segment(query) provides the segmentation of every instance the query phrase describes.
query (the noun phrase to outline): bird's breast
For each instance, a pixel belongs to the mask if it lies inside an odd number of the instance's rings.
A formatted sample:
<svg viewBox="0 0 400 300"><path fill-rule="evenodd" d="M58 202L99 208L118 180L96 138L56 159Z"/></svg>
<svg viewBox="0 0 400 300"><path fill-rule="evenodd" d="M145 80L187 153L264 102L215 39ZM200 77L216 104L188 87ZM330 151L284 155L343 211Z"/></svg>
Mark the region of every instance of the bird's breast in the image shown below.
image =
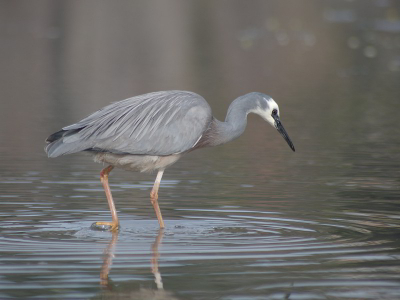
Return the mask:
<svg viewBox="0 0 400 300"><path fill-rule="evenodd" d="M181 154L176 154L165 156L138 155L126 154L116 154L104 152L94 154L94 162L105 163L111 165L115 167L124 169L130 171L151 172L157 170L162 170L168 167L176 162L181 156Z"/></svg>

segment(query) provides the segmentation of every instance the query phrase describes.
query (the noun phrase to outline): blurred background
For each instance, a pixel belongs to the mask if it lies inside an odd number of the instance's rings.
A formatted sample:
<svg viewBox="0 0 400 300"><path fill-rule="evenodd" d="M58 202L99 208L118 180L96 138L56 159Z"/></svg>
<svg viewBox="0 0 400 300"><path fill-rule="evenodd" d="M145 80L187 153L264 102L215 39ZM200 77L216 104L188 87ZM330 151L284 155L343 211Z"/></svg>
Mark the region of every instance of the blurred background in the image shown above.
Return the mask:
<svg viewBox="0 0 400 300"><path fill-rule="evenodd" d="M302 294L303 299L323 299L327 295L338 297L343 294L332 292L333 281L346 278L335 287L344 286L361 299L393 299L398 292L400 168L400 2L395 0L148 0L144 1L62 0L0 1L0 228L3 253L0 281L0 296L93 296L98 290L98 273L105 244L109 239L82 230L93 222L109 218L108 206L98 180L101 167L80 154L49 160L43 150L47 136L112 102L149 92L178 89L196 92L208 101L218 119L223 120L230 102L241 95L254 91L268 94L279 103L282 121L296 148L296 154L292 152L277 132L257 116L249 115L248 126L243 136L228 145L190 153L166 171L160 193L160 205L171 235L164 239L168 253L161 253L160 265L166 275L165 285L184 298L211 299L210 295L232 299L236 295L260 297L279 285L264 285L271 281L295 289L296 276L286 274L293 272L309 279L301 292L320 291L315 294ZM135 276L136 281L153 283L148 274L149 252L158 227L147 197L155 176L114 170L110 179L124 228L119 237L120 260L114 259L113 273L116 284ZM212 259L228 249L241 259L239 265L227 260L214 264ZM271 259L261 249L279 254L280 263L269 265ZM141 243L142 257L132 250L132 239ZM30 277L17 272L16 266L32 271ZM328 254L322 250L335 246L343 250ZM266 221L265 215L257 215L266 211L276 217ZM268 270L261 283L259 274L267 265ZM43 261L58 268L54 270L38 263ZM239 275L244 270L249 271L245 282ZM311 252L308 238L318 244ZM310 260L303 260L306 255L298 252L308 250ZM199 251L207 258L191 255ZM271 237L276 248L265 241ZM283 295L272 299L290 299ZM77 273L69 271L72 264Z"/></svg>
<svg viewBox="0 0 400 300"><path fill-rule="evenodd" d="M400 3L389 0L355 1L316 0L306 1L207 1L176 0L124 1L20 1L0 1L0 62L2 71L0 75L1 104L0 111L2 153L19 151L25 157L37 156L46 136L59 128L75 121L111 102L148 92L175 89L195 91L207 99L218 119L224 119L226 110L231 100L250 91L258 91L271 95L281 106L283 120L295 141L309 137L314 130L321 135L330 135L332 130L350 123L350 117L361 122L381 122L387 113L380 106L397 105L399 97L400 55ZM264 138L263 134L255 133L261 122L246 134ZM335 107L339 107L346 117L332 115ZM322 114L317 125L314 120Z"/></svg>

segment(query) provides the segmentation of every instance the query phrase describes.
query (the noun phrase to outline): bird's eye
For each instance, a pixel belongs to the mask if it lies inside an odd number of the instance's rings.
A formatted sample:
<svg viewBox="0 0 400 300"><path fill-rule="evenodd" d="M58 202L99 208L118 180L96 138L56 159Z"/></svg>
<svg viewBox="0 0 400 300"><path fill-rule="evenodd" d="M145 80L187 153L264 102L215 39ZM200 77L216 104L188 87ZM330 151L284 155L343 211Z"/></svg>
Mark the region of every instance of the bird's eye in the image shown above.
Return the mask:
<svg viewBox="0 0 400 300"><path fill-rule="evenodd" d="M277 115L277 109L273 109L272 114L273 115Z"/></svg>

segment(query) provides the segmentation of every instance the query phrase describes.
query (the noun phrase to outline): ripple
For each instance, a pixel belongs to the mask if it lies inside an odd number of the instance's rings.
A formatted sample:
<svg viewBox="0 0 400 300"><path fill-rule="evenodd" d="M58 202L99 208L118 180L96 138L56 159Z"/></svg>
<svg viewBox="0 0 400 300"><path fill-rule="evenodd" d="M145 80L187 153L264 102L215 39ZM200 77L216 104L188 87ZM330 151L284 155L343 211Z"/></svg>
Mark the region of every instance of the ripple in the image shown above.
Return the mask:
<svg viewBox="0 0 400 300"><path fill-rule="evenodd" d="M266 258L281 256L286 258L325 255L332 259L362 252L364 256L385 244L384 240L372 242L364 237L370 233L364 226L376 226L376 223L367 223L361 220L351 220L352 225L347 225L345 220L336 219L331 223L285 217L281 214L263 213L247 210L242 211L229 209L222 210L196 210L196 212L206 212L212 215L201 217L186 216L182 219L176 220L166 220L165 239L172 247L168 253L175 255L185 253L184 259L195 259L188 254L201 250L202 256L197 255L196 259L207 257L211 259L223 259L257 257L256 255ZM89 229L92 220L77 222L71 220L67 221L42 222L33 227L14 224L13 221L3 222L2 231L3 235L0 239L3 251L16 251L24 249L34 253L39 249L43 251L43 244L52 245L51 253L55 249L75 247L75 255L79 256L83 254L78 249L85 249L98 239L107 240L111 234L107 232L97 232ZM119 236L120 250L127 246L126 252L130 249L132 240L151 240L158 232L156 220L132 220L130 216L122 215ZM100 211L89 211L86 213L95 214ZM24 231L18 231L17 228L24 228ZM183 259L176 257L173 259Z"/></svg>
<svg viewBox="0 0 400 300"><path fill-rule="evenodd" d="M304 215L287 214L280 211L259 211L232 206L222 206L214 209L174 209L177 219L165 218L167 227L162 233L162 242L156 243L160 235L157 221L125 213L120 213L121 228L117 235L111 233L90 230L90 226L95 220L95 216L101 214L107 219L108 215L103 210L88 209L84 214L92 216L82 218L80 211L74 212L68 209L54 209L50 211L58 216L54 220L35 222L30 219L40 214L40 210L22 209L18 220L9 219L1 222L0 246L2 253L0 260L0 288L7 285L7 278L34 272L37 284L32 285L29 280L18 283L22 290L35 290L42 296L50 297L49 289L79 290L88 294L99 283L98 276L85 275L94 273L101 274L107 270L107 277L120 283L148 281L152 264L154 270L154 248L157 243L157 261L160 273L156 277L162 279L161 274L165 273L166 289L172 276L184 281L186 276L191 276L191 282L201 281L212 286L212 278L221 275L229 277L230 286L239 281L238 286L250 287L255 300L260 293L271 295L271 299L283 295L276 290L288 289L293 298L317 299L328 295L362 295L367 300L366 289L374 287L386 287L387 294L399 289L397 284L398 269L390 266L399 262L400 257L396 252L396 246L388 239L373 237L373 228L398 228L400 224L398 215L360 213L348 211L341 214L308 218ZM18 203L23 207L50 207L44 202L33 203L27 201ZM195 296L197 288L208 290L204 287L196 287L186 283L183 291ZM376 268L375 263L388 265L386 269ZM249 295L248 291L238 289L237 294ZM321 291L315 294L308 291L316 289ZM383 271L386 275L384 280L380 275ZM297 279L297 274L301 274L302 280ZM280 282L275 281L279 273ZM107 278L106 286L112 282ZM381 280L376 281L377 275ZM348 277L353 280L342 279Z"/></svg>

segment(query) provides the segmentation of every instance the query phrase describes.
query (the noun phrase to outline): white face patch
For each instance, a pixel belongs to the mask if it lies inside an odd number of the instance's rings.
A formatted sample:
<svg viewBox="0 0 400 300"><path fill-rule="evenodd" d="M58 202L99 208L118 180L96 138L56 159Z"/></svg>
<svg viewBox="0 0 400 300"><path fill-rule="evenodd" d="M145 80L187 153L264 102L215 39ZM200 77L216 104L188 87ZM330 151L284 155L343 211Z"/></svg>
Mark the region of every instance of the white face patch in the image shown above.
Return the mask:
<svg viewBox="0 0 400 300"><path fill-rule="evenodd" d="M275 127L275 121L272 117L272 112L275 108L277 110L277 114L279 117L279 107L275 101L271 98L263 98L262 102L263 101L266 101L267 103L266 108L262 108L262 106L261 105L256 108L248 112L250 113L254 113L259 115L266 121L271 124L271 126Z"/></svg>

